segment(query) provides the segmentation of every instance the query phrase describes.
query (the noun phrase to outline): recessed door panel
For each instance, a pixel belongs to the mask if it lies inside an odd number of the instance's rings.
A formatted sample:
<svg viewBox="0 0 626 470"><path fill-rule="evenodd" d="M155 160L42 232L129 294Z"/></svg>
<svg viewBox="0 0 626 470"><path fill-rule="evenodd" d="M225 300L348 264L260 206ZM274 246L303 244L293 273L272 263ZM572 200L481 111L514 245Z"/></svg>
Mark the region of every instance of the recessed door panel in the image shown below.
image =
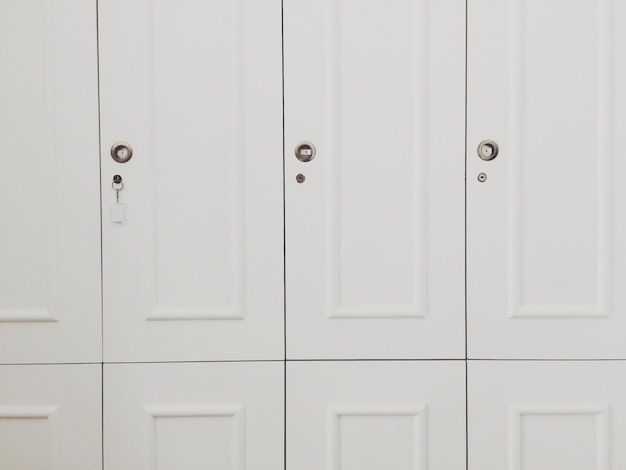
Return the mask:
<svg viewBox="0 0 626 470"><path fill-rule="evenodd" d="M48 470L69 469L102 470L102 450L101 365L38 365L0 366L0 469Z"/></svg>
<svg viewBox="0 0 626 470"><path fill-rule="evenodd" d="M102 176L106 360L278 359L283 356L283 281L281 121L281 72L280 1L167 2L106 0L100 3L100 21L103 167ZM125 141L132 147L132 158L123 164L110 157L110 146ZM114 175L119 175L123 181L112 186Z"/></svg>
<svg viewBox="0 0 626 470"><path fill-rule="evenodd" d="M468 432L469 470L493 470L505 468L512 470L527 470L545 468L581 470L604 470L623 467L626 463L626 453L621 443L626 432L626 403L624 399L626 388L626 364L615 361L566 362L546 361L538 362L470 361L468 368Z"/></svg>
<svg viewBox="0 0 626 470"><path fill-rule="evenodd" d="M626 326L625 298L620 287L626 279L626 258L620 245L626 229L623 202L626 194L616 176L625 164L617 156L626 139L618 130L624 127L625 91L624 80L619 79L626 71L622 26L626 23L625 7L610 0L582 0L568 4L566 11L558 1L513 0L498 3L477 1L469 9L470 34L468 40L468 345L470 357L539 358L626 358L626 348L619 332ZM483 139L492 139L499 144L499 155L488 162L478 157L477 147Z"/></svg>
<svg viewBox="0 0 626 470"><path fill-rule="evenodd" d="M104 430L105 466L112 469L127 470L142 468L156 468L166 470L214 468L233 470L261 470L284 467L284 366L281 362L255 363L121 364L105 365L104 385Z"/></svg>
<svg viewBox="0 0 626 470"><path fill-rule="evenodd" d="M43 1L4 1L0 6L0 104L0 137L2 144L0 205L0 361L7 363L50 362L92 362L101 360L101 326L99 200L96 15L95 5L77 0Z"/></svg>
<svg viewBox="0 0 626 470"><path fill-rule="evenodd" d="M390 3L337 0L323 2L285 1L285 163L287 262L287 349L289 358L357 358L462 357L464 345L463 268L463 132L464 3L457 1L395 0ZM314 146L314 159L299 158L298 143L309 142Z"/></svg>
<svg viewBox="0 0 626 470"><path fill-rule="evenodd" d="M287 467L308 470L323 468L330 470L373 470L391 467L395 470L465 470L465 366L462 361L420 362L369 361L301 362L292 361L287 363Z"/></svg>

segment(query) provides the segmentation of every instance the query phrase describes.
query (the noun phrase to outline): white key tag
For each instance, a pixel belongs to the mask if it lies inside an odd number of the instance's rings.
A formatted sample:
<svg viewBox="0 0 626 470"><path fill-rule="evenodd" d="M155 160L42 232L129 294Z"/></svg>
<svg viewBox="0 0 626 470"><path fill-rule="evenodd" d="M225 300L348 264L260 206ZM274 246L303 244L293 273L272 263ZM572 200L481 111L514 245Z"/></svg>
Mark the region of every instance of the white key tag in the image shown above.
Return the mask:
<svg viewBox="0 0 626 470"><path fill-rule="evenodd" d="M119 224L123 224L125 221L125 204L117 203L113 203L111 207L111 219L112 223Z"/></svg>
<svg viewBox="0 0 626 470"><path fill-rule="evenodd" d="M119 201L119 194L121 190L123 190L124 186L121 175L115 175L113 178L112 187L116 193L116 201L111 207L111 219L112 223L119 224L123 224L125 221L125 215L126 209L125 204L121 204Z"/></svg>

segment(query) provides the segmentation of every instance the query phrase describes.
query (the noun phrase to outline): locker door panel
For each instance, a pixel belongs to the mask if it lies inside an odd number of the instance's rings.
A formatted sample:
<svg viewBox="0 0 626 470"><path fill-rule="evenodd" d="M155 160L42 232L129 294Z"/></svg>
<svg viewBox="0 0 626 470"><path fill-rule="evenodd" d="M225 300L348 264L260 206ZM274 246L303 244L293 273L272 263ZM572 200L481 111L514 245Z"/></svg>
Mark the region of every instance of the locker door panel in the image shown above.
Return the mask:
<svg viewBox="0 0 626 470"><path fill-rule="evenodd" d="M281 362L264 363L250 363L113 364L105 365L104 384L105 407L104 426L105 467L117 470L157 469L170 470L187 470L205 468L237 470L258 470L284 468L284 366Z"/></svg>
<svg viewBox="0 0 626 470"><path fill-rule="evenodd" d="M206 2L195 0L177 2L137 0L102 0L99 7L101 56L103 228L104 257L105 359L119 361L273 359L283 358L283 280L281 119L281 65L280 2L275 0ZM124 222L114 222L111 214L117 197L111 183L115 174L123 177L119 203L124 205ZM117 142L128 142L134 151L130 160L122 164L110 157L110 148Z"/></svg>
<svg viewBox="0 0 626 470"><path fill-rule="evenodd" d="M626 251L622 242L626 233L625 191L618 177L625 169L619 152L626 142L624 132L626 105L624 30L626 15L625 5L609 0L581 0L564 6L556 1L513 0L497 3L479 0L471 3L469 13L468 64L468 350L471 358L626 358L626 346L620 333L626 326L624 284L626 277ZM482 139L494 139L500 146L499 156L488 162L478 157L477 148ZM488 178L482 183L477 178L481 172Z"/></svg>
<svg viewBox="0 0 626 470"><path fill-rule="evenodd" d="M43 470L77 469L102 470L102 436L101 365L88 365L24 365L0 366L0 468L6 469Z"/></svg>
<svg viewBox="0 0 626 470"><path fill-rule="evenodd" d="M464 349L463 238L463 150L464 2L456 1L395 0L391 2L325 1L290 0L285 2L285 139L287 346L289 359L462 357ZM294 150L300 141L310 141L315 147L315 157L309 162L299 161Z"/></svg>
<svg viewBox="0 0 626 470"><path fill-rule="evenodd" d="M322 468L330 470L373 470L383 468L398 470L465 470L465 367L463 361L417 362L396 362L392 361L318 362L287 362L287 468L310 470Z"/></svg>
<svg viewBox="0 0 626 470"><path fill-rule="evenodd" d="M545 468L581 470L585 469L604 470L623 467L626 463L626 452L621 444L626 433L626 416L625 387L626 365L621 362L594 361L586 362L551 362L470 361L468 372L468 396L469 470L492 470L505 468L512 470L541 469Z"/></svg>
<svg viewBox="0 0 626 470"><path fill-rule="evenodd" d="M56 2L6 1L0 5L0 59L3 71L0 75L0 135L2 145L0 201L0 361L6 363L61 362L92 362L101 360L101 323L98 147L96 14L95 5L77 0L61 0Z"/></svg>

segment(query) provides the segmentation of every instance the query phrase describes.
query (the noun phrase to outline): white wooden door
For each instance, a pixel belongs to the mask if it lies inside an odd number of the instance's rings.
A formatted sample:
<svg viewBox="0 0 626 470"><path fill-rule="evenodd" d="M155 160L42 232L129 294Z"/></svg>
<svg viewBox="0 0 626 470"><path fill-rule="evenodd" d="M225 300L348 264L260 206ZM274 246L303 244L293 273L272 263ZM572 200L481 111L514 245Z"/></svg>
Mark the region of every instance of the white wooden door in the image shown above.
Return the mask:
<svg viewBox="0 0 626 470"><path fill-rule="evenodd" d="M282 362L242 363L116 364L104 364L104 430L105 468L118 470L192 470L201 469L264 470L284 468L284 366Z"/></svg>
<svg viewBox="0 0 626 470"><path fill-rule="evenodd" d="M626 3L612 0L579 0L565 4L557 0L513 0L506 2L474 0L468 4L468 58L467 219L468 349L470 358L626 358L626 288L626 187L620 178L626 171L626 160L622 155L626 140ZM499 146L499 155L492 161L482 161L476 150L483 139L493 139ZM484 183L477 180L480 173L487 175Z"/></svg>
<svg viewBox="0 0 626 470"><path fill-rule="evenodd" d="M93 364L76 365L0 365L0 468L8 470L102 470L102 450L101 365Z"/></svg>
<svg viewBox="0 0 626 470"><path fill-rule="evenodd" d="M0 363L95 362L101 360L101 325L98 129L96 3L77 0L37 1L32 0L3 0L0 5L0 138L2 142L0 203Z"/></svg>
<svg viewBox="0 0 626 470"><path fill-rule="evenodd" d="M99 9L102 149L102 194L104 269L104 356L106 361L141 361L283 359L283 233L281 77L281 9L279 0L206 1L202 0L100 0ZM124 186L118 201L126 206L123 223L113 222L112 206L117 200L112 185L113 175L120 175ZM115 162L109 152L116 142L128 142L134 151L127 163Z"/></svg>
<svg viewBox="0 0 626 470"><path fill-rule="evenodd" d="M287 363L287 455L287 470L377 470L381 469L406 470L465 470L465 365L463 361L357 361L341 362L292 361Z"/></svg>
<svg viewBox="0 0 626 470"><path fill-rule="evenodd" d="M326 1L284 0L285 85L285 144L287 357L292 359L371 358L460 358L464 356L464 224L463 179L465 8L461 0ZM296 158L294 149L301 141L310 141L317 151L313 160L304 163ZM298 174L306 180L297 182Z"/></svg>
<svg viewBox="0 0 626 470"><path fill-rule="evenodd" d="M623 444L626 433L626 364L620 361L577 361L563 362L541 361L470 361L468 372L468 430L469 470L537 470L541 469L594 470L622 469L626 467L626 448Z"/></svg>

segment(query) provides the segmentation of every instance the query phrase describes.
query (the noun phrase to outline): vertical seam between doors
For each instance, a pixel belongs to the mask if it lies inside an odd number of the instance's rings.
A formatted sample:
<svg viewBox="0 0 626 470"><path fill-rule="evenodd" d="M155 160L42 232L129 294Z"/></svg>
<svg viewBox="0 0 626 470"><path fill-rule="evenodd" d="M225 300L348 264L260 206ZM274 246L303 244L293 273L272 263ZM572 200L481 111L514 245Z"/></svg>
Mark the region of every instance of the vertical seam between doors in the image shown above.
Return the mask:
<svg viewBox="0 0 626 470"><path fill-rule="evenodd" d="M96 44L96 61L97 83L97 111L98 133L98 157L99 179L98 183L99 189L99 208L100 216L99 220L100 230L100 313L101 319L100 323L101 327L100 343L101 389L101 398L100 402L101 408L101 468L104 470L105 466L104 449L104 359L104 276L103 264L104 262L103 249L103 212L102 208L103 204L102 191L102 155L101 151L102 145L101 112L100 62L100 42L99 19L99 0L95 0Z"/></svg>
<svg viewBox="0 0 626 470"><path fill-rule="evenodd" d="M286 139L285 132L285 65L284 42L284 0L281 0L281 78L282 100L282 151L283 173L283 343L284 347L283 354L283 422L283 469L286 470L287 452L287 373L286 367L287 355L287 287L286 259L287 255L286 250L286 185L285 152Z"/></svg>
<svg viewBox="0 0 626 470"><path fill-rule="evenodd" d="M468 378L469 374L468 351L468 294L467 275L468 271L467 266L467 245L468 233L467 229L468 197L467 170L468 157L467 153L468 141L468 34L469 0L465 0L465 75L464 80L465 90L464 111L465 115L464 130L464 142L465 176L464 180L465 184L465 198L464 203L465 207L464 214L464 245L465 251L464 255L465 261L464 265L465 275L464 284L465 282L465 382L465 425L466 431L465 435L466 445L466 470L469 470L469 383Z"/></svg>

